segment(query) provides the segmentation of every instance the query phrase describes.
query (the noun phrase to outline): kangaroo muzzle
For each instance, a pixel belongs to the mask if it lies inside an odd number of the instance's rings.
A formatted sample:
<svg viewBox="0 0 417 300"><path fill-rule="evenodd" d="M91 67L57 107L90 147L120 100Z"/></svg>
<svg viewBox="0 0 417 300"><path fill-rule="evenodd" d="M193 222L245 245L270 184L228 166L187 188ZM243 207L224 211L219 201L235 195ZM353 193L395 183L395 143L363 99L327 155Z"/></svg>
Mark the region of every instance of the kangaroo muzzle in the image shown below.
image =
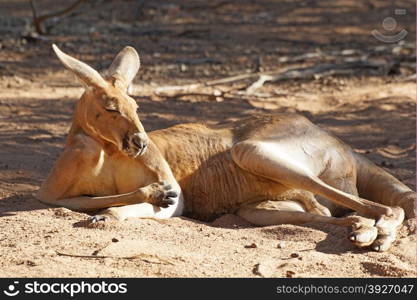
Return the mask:
<svg viewBox="0 0 417 300"><path fill-rule="evenodd" d="M148 144L149 140L147 134L143 132L141 133L137 133L130 135L131 136L126 135L123 140L123 148L127 155L131 157L136 157L144 154L146 151Z"/></svg>

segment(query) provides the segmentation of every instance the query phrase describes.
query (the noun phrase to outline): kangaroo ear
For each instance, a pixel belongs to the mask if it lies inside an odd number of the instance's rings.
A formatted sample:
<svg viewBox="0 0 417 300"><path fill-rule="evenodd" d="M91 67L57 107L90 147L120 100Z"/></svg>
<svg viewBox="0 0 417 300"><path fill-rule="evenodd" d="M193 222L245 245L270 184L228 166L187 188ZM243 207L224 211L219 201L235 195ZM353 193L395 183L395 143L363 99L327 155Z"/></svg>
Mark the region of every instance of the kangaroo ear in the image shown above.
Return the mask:
<svg viewBox="0 0 417 300"><path fill-rule="evenodd" d="M138 53L133 47L127 46L121 51L120 51L113 61L111 65L106 73L109 78L114 80L114 85L119 87L125 90L127 90L137 73L140 67L140 59Z"/></svg>
<svg viewBox="0 0 417 300"><path fill-rule="evenodd" d="M63 52L53 43L52 47L55 53L60 60L67 69L71 71L84 83L89 87L94 87L103 88L108 84L98 72L88 65L68 55Z"/></svg>

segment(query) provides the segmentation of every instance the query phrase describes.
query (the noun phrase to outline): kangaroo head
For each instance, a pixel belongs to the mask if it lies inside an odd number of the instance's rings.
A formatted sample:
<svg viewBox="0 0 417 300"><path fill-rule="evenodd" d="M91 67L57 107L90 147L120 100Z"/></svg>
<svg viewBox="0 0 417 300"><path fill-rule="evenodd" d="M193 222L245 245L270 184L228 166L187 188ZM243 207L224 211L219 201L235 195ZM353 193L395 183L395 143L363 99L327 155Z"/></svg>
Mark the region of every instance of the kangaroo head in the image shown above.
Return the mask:
<svg viewBox="0 0 417 300"><path fill-rule="evenodd" d="M140 61L137 53L134 48L127 46L116 57L109 68L106 77L102 77L96 70L84 63L64 53L55 45L52 46L56 54L65 67L75 74L86 85L86 90L78 102L75 114L75 119L85 132L94 138L100 141L113 144L118 149L130 157L135 157L143 154L146 150L148 142L148 137L140 121L137 113L138 107L136 101L127 94L128 87L138 71L140 66Z"/></svg>

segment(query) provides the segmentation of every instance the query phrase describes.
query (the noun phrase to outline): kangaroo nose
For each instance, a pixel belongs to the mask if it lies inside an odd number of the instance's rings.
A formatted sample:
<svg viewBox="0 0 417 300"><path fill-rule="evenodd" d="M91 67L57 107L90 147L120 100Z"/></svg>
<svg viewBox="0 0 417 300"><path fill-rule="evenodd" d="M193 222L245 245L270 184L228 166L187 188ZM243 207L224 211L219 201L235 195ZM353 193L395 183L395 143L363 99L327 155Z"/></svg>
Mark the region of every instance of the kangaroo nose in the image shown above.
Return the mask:
<svg viewBox="0 0 417 300"><path fill-rule="evenodd" d="M148 143L148 138L146 134L147 133L137 133L133 135L131 139L132 143L137 147L139 152L138 155L142 155L146 150Z"/></svg>

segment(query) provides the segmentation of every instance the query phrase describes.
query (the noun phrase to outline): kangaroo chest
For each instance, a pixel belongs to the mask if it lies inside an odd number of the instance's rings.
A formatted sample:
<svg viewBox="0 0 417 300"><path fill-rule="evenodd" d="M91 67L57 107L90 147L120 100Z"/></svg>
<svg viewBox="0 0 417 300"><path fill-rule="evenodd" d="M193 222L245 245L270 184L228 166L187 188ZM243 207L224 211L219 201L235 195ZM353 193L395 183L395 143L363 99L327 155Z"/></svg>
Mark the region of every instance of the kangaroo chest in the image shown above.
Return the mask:
<svg viewBox="0 0 417 300"><path fill-rule="evenodd" d="M76 181L73 186L70 194L79 195L105 196L110 195L122 194L134 191L140 187L150 183L151 179L144 169L140 167L139 163L133 160L120 158L107 155L104 150L100 150L94 158L84 159Z"/></svg>

